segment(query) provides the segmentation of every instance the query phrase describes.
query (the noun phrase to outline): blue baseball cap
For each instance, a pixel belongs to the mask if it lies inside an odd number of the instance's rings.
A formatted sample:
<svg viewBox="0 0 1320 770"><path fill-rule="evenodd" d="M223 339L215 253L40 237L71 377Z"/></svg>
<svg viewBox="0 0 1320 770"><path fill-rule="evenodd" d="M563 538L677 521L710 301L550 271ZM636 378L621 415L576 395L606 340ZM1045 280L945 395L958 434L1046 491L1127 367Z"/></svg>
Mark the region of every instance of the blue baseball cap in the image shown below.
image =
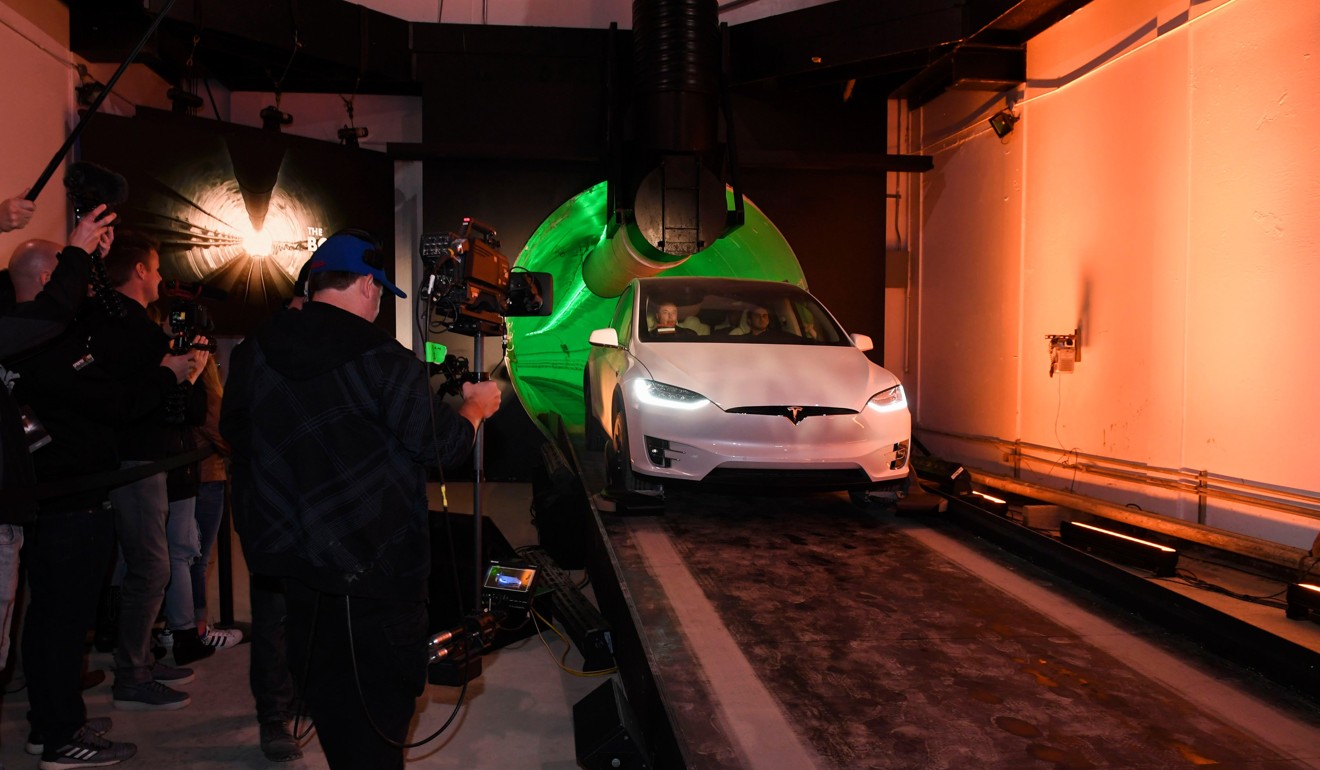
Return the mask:
<svg viewBox="0 0 1320 770"><path fill-rule="evenodd" d="M378 245L367 237L353 233L340 232L331 236L318 247L309 261L311 273L334 271L371 276L383 286L398 297L407 298L406 294L391 282L386 276L383 269L384 256Z"/></svg>

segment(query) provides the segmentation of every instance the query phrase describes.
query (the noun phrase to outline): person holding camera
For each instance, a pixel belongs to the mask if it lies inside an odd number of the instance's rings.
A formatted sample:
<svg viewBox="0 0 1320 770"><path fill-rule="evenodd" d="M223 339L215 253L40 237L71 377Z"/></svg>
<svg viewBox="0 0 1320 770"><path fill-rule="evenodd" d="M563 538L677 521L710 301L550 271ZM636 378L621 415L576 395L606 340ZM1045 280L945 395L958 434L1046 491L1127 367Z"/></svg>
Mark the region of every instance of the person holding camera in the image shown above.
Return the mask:
<svg viewBox="0 0 1320 770"><path fill-rule="evenodd" d="M118 451L119 469L126 474L150 474L110 490L115 529L124 563L115 654L114 706L119 709L146 710L186 708L190 696L169 686L193 680L191 669L170 667L156 660L152 652L152 629L161 608L170 573L166 526L169 510L165 464L169 456L169 403L187 400L193 375L204 363L205 352L193 349L181 355L171 355L169 336L150 317L146 308L160 296L160 258L155 241L140 233L122 230L103 260L112 300L90 304L86 323L86 353L120 383L126 383L133 400L117 423L114 443ZM185 372L176 380L157 376L166 368Z"/></svg>
<svg viewBox="0 0 1320 770"><path fill-rule="evenodd" d="M87 294L90 251L108 247L113 240L113 214L99 220L95 216L75 227L65 248L52 241L33 239L20 244L10 257L8 274L14 293L15 305L4 308L0 323L0 360L12 365L15 355L38 347L65 331ZM18 559L24 540L22 524L30 520L37 507L32 493L35 485L26 427L37 428L13 399L11 392L15 378L0 364L0 421L3 425L3 440L0 444L0 487L5 493L0 510L0 669L9 662L10 634L18 579ZM95 214L105 212L102 206Z"/></svg>
<svg viewBox="0 0 1320 770"><path fill-rule="evenodd" d="M110 741L103 736L112 724L107 717L88 719L82 695L82 669L86 632L94 620L98 591L112 559L115 536L114 516L109 509L109 487L121 482L116 433L118 422L154 410L170 390L187 378L189 360L160 355L133 378L124 377L92 343L98 329L79 320L66 335L13 363L19 376L14 394L18 402L29 406L49 433L50 443L31 454L38 488L36 517L28 527L23 557L28 577L29 601L22 640L30 703L28 750L41 755L41 768L114 765L136 754L132 743ZM106 313L100 298L91 301L89 317Z"/></svg>
<svg viewBox="0 0 1320 770"><path fill-rule="evenodd" d="M73 319L87 296L91 267L91 254L99 249L103 254L113 244L115 213L105 214L105 206L99 206L80 221L70 234L68 244L63 248L51 241L36 239L21 243L11 255L8 273L17 304L0 308L0 361L9 361L12 356L33 349L63 333Z"/></svg>
<svg viewBox="0 0 1320 770"><path fill-rule="evenodd" d="M357 230L333 234L313 253L309 279L311 298L300 311L281 313L233 352L220 426L233 451L231 473L239 534L252 572L284 578L288 608L287 633L291 670L316 726L330 768L403 768L403 743L426 677L428 629L426 598L430 561L429 515L425 487L427 466L457 462L471 450L477 426L499 408L500 394L495 382L465 383L462 405L452 410L430 391L426 365L374 323L384 292L406 297L383 273L385 255L372 236Z"/></svg>

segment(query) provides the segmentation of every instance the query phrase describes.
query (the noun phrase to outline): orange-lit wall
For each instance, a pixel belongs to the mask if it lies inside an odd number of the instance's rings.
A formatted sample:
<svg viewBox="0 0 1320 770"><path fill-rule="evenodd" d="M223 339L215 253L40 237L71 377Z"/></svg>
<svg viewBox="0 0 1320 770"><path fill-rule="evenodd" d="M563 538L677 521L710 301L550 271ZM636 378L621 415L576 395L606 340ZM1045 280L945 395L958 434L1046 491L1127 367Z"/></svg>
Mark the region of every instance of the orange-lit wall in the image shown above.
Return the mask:
<svg viewBox="0 0 1320 770"><path fill-rule="evenodd" d="M0 198L20 196L33 184L67 134L66 115L73 113L73 88L79 81L69 62L65 40L56 39L42 26L5 4L0 4L0 49L3 53L3 75L0 79L0 104L3 108L3 117L0 121ZM37 213L25 230L0 234L0 267L7 265L10 254L18 244L29 238L45 238L60 241L65 239L67 216L61 167L37 202ZM68 27L66 9L64 26Z"/></svg>
<svg viewBox="0 0 1320 770"><path fill-rule="evenodd" d="M937 454L1008 475L1001 445L941 434L968 434L1053 447L1022 467L1023 478L1186 519L1197 519L1197 498L1074 471L1075 452L1162 468L1201 471L1280 489L1315 494L1320 488L1316 444L1320 434L1319 363L1310 342L1320 324L1320 4L1310 0L1096 0L1030 43L1028 85L1010 96L1022 120L1004 140L994 136L985 119L1007 104L1003 95L954 91L898 121L913 125L906 150L934 155L935 170L908 180L905 217L915 261L912 312L905 318L910 354L902 364L923 441ZM1311 547L1320 521L1257 508L1210 502L1204 523L1296 546ZM1068 333L1080 326L1082 359L1073 373L1050 376L1046 334Z"/></svg>

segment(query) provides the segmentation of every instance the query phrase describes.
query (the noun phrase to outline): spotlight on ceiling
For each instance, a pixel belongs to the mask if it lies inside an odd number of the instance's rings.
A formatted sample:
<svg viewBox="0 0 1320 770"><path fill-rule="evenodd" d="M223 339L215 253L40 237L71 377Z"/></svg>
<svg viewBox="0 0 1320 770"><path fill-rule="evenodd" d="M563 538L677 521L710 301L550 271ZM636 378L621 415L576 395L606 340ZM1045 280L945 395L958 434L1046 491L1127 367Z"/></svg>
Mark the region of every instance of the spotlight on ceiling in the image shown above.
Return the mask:
<svg viewBox="0 0 1320 770"><path fill-rule="evenodd" d="M283 126L290 125L293 121L293 116L287 113L283 112L275 105L271 105L262 109L260 113L263 129L279 132Z"/></svg>
<svg viewBox="0 0 1320 770"><path fill-rule="evenodd" d="M359 140L368 136L368 129L365 127L359 127L343 126L338 131L338 135L341 145L352 147L359 147Z"/></svg>
<svg viewBox="0 0 1320 770"><path fill-rule="evenodd" d="M997 136L1002 139L1013 131L1014 125L1020 118L1015 115L1008 109L1004 109L997 113L989 119L989 123Z"/></svg>

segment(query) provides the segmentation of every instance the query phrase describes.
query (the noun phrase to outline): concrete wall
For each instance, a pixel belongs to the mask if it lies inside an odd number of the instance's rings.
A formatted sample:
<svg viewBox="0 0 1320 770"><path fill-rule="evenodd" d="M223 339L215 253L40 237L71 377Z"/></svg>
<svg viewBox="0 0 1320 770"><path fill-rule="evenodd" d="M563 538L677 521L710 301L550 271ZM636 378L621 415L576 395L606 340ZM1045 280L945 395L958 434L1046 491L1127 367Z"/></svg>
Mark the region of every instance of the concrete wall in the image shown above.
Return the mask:
<svg viewBox="0 0 1320 770"><path fill-rule="evenodd" d="M919 273L914 314L907 317L908 344L918 352L905 374L922 440L940 455L999 473L1014 473L1005 452L1016 439L1042 447L1017 469L1023 478L1079 492L1296 546L1311 547L1320 521L1263 507L1212 500L1199 512L1196 495L1088 472L1088 465L1170 484L1199 471L1219 485L1241 481L1312 506L1320 486L1313 447L1320 428L1320 401L1311 397L1320 369L1308 346L1320 319L1314 288L1320 285L1320 141L1320 5L1309 0L1097 0L1037 38L1028 46L1029 84L1014 94L950 92L912 115L908 150L933 154L936 170L904 182L909 205L899 212L915 229L911 244ZM1072 332L1081 328L1081 360L1073 373L1050 375L1046 335ZM985 119L1011 102L1022 121L1001 141ZM950 437L946 433L992 437L999 442Z"/></svg>

